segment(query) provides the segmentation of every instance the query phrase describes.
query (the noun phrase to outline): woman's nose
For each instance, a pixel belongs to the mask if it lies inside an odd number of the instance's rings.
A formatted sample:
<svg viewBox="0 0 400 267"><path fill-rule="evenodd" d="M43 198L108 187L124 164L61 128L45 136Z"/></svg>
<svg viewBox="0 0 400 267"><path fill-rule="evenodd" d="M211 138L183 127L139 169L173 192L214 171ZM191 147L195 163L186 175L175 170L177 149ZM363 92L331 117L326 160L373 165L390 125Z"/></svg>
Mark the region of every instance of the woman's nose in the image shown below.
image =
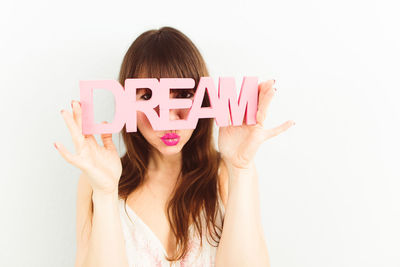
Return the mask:
<svg viewBox="0 0 400 267"><path fill-rule="evenodd" d="M173 109L169 111L169 120L171 121L178 120L182 119L181 114L182 109Z"/></svg>
<svg viewBox="0 0 400 267"><path fill-rule="evenodd" d="M169 119L170 121L177 120L186 119L186 117L187 113L188 113L186 109L170 109L169 112ZM154 110L156 111L158 116L160 116L159 108L159 104Z"/></svg>

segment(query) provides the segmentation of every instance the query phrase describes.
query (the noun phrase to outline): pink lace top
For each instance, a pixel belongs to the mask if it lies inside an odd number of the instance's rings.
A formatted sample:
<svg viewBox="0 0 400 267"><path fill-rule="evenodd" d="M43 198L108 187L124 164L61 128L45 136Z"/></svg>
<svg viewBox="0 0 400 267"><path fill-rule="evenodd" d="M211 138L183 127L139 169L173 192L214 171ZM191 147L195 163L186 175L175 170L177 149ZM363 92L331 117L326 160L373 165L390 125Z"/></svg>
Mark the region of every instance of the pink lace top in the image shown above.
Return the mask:
<svg viewBox="0 0 400 267"><path fill-rule="evenodd" d="M214 246L208 243L203 229L203 245L201 248L199 236L194 234L195 226L192 224L189 229L191 237L192 237L189 244L189 250L185 257L179 261L170 264L163 255L167 255L166 251L161 242L158 238L152 231L130 207L126 205L124 199L119 199L120 210L120 214L126 249L129 265L131 267L168 267L172 266L189 267L208 267L215 266L215 262L216 250L215 243L209 235L209 241L213 243ZM218 194L218 199L221 210L220 216L217 216L217 222L220 227L225 213L225 210L221 200ZM204 215L203 217L202 222L205 223Z"/></svg>

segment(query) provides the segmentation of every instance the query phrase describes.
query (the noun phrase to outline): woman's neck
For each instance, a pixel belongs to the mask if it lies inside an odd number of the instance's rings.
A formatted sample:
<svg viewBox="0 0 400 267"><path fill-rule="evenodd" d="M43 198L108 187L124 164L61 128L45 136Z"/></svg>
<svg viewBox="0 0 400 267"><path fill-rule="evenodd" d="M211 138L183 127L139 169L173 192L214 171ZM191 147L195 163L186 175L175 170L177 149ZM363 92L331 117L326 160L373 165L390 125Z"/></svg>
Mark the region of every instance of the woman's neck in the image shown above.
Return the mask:
<svg viewBox="0 0 400 267"><path fill-rule="evenodd" d="M158 151L150 156L147 172L146 182L150 184L154 188L158 188L158 190L164 191L171 192L175 186L179 175L181 170L182 162L182 153L180 152L176 154L170 155L163 155Z"/></svg>

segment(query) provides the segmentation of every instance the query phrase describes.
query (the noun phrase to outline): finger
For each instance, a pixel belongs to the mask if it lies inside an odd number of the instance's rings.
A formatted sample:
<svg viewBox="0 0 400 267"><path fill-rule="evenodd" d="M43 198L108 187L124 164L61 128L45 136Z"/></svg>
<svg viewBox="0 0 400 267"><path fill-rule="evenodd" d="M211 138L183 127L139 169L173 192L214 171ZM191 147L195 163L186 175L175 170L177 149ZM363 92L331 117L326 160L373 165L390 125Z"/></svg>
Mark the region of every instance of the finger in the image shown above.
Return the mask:
<svg viewBox="0 0 400 267"><path fill-rule="evenodd" d="M95 135L85 135L85 139L93 144L97 144L97 142L94 136Z"/></svg>
<svg viewBox="0 0 400 267"><path fill-rule="evenodd" d="M64 146L63 144L55 142L54 145L55 147L64 159L69 163L76 165L75 155L74 155L67 150Z"/></svg>
<svg viewBox="0 0 400 267"><path fill-rule="evenodd" d="M101 137L104 147L108 149L115 149L115 146L112 139L112 134L101 134ZM103 121L102 124L107 124L107 121Z"/></svg>
<svg viewBox="0 0 400 267"><path fill-rule="evenodd" d="M81 134L82 132L82 111L80 102L72 100L71 105L73 112L73 117L78 128Z"/></svg>
<svg viewBox="0 0 400 267"><path fill-rule="evenodd" d="M270 80L268 81L260 84L259 86L258 107L257 111L256 118L258 124L263 125L264 121L266 117L267 111L271 101L274 95L276 90L273 86L275 84L275 80Z"/></svg>
<svg viewBox="0 0 400 267"><path fill-rule="evenodd" d="M232 113L229 108L229 115L228 126L232 126L233 125L232 118ZM245 116L244 117L245 119Z"/></svg>
<svg viewBox="0 0 400 267"><path fill-rule="evenodd" d="M274 128L265 130L264 133L264 141L270 138L280 134L281 133L285 131L292 126L296 124L295 123L293 120L290 120Z"/></svg>
<svg viewBox="0 0 400 267"><path fill-rule="evenodd" d="M69 111L65 110L61 110L61 113L65 122L66 123L71 135L76 150L79 151L80 148L83 141L83 136L79 130L74 120L72 115Z"/></svg>
<svg viewBox="0 0 400 267"><path fill-rule="evenodd" d="M90 135L83 135L82 127L82 110L81 103L78 101L74 101L74 99L71 103L72 109L73 107L74 121L75 121L80 133L84 136L85 139L94 144L97 144L97 142L95 138L92 134Z"/></svg>

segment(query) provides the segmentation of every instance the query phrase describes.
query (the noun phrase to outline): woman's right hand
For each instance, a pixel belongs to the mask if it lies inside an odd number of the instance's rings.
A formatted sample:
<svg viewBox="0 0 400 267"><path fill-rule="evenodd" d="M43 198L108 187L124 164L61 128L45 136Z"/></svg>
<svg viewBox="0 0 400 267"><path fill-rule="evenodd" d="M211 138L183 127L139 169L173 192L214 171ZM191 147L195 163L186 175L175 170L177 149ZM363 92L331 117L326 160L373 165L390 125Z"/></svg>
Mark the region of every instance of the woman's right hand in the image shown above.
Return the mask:
<svg viewBox="0 0 400 267"><path fill-rule="evenodd" d="M82 170L87 176L94 192L108 194L114 193L118 188L118 184L122 171L122 164L116 148L112 139L112 134L101 134L103 146L99 145L93 135L82 135L82 112L80 103L77 101L72 101L71 106L72 106L73 114L66 110L61 110L61 113L72 137L76 152L75 155L71 153L60 143L53 143L61 155L66 161Z"/></svg>

